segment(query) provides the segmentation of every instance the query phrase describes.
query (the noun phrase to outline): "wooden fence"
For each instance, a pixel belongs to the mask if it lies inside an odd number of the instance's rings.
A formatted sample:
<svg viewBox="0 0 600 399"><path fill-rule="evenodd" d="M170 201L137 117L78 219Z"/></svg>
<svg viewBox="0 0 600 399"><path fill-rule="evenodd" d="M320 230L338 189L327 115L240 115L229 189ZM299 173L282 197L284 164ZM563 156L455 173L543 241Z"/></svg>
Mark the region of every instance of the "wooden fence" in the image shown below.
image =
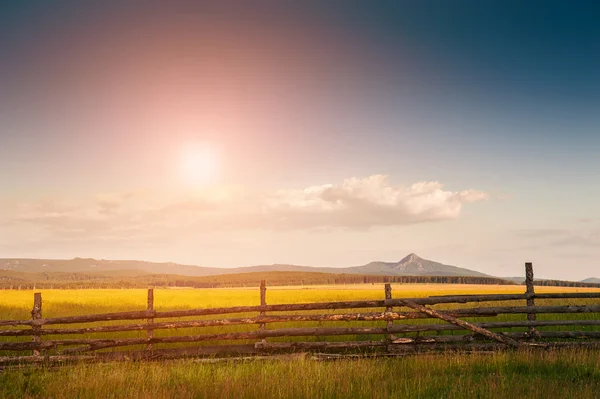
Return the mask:
<svg viewBox="0 0 600 399"><path fill-rule="evenodd" d="M303 351L339 351L401 353L442 350L473 350L530 347L583 346L600 347L600 328L593 326L600 326L600 292L535 294L534 289L532 264L526 263L526 291L522 294L495 294L434 296L423 298L392 298L392 286L385 284L385 299L336 302L267 305L266 284L262 282L260 288L260 305L166 311L155 311L153 289L148 290L147 310L65 317L43 318L41 293L35 293L31 320L0 320L0 366L16 363L51 363L75 360L127 360L168 358L188 356L213 356ZM257 325L258 329L246 331L228 331L191 335L154 336L156 330L215 327L224 328L237 325ZM436 310L431 305L476 303L523 300L525 306L486 306ZM92 338L89 334L125 332L146 331L146 335L133 338ZM535 315L586 313L586 317L544 320L538 320ZM142 323L66 327L62 325L119 321L146 320ZM319 322L316 327L266 328L277 323L298 323ZM238 317L227 318L159 321L166 319L223 315L242 314ZM561 305L535 305L538 299L561 299ZM3 342L2 337L32 337L28 341ZM500 315L522 315L523 320L493 319ZM279 337L311 337L297 342L295 338L275 342L266 340ZM337 322L362 322L363 326L336 326ZM419 323L417 319L435 319L436 323ZM564 305L570 300L580 300L578 304ZM70 335L83 335L83 338L62 338ZM345 337L343 341L332 340L336 335ZM561 327L556 332L546 327ZM373 326L364 326L365 322L373 322ZM486 318L486 321L472 321L478 318ZM206 345L213 341L219 345ZM126 347L130 350L113 350ZM522 331L510 331L519 327Z"/></svg>

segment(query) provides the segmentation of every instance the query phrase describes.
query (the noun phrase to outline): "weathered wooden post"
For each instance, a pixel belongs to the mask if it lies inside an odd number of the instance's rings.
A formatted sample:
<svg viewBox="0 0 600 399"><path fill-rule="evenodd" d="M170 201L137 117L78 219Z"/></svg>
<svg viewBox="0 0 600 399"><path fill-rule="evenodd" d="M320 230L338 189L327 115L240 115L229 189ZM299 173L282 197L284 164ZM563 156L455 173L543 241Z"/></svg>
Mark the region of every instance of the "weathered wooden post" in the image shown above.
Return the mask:
<svg viewBox="0 0 600 399"><path fill-rule="evenodd" d="M266 306L266 280L261 280L260 287L260 306L262 307ZM259 323L259 330L263 330L267 327L265 323L261 323L260 325ZM259 313L259 317L264 315L267 313L264 311L260 311ZM262 343L266 343L266 339L262 339Z"/></svg>
<svg viewBox="0 0 600 399"><path fill-rule="evenodd" d="M38 332L41 330L42 326L35 323L35 321L42 319L42 298L41 293L37 292L39 293L34 293L34 303L33 308L31 313L32 315L32 319L34 322L32 325L32 329L34 332ZM40 335L34 335L31 340L35 343L41 343L41 339ZM35 349L34 348L33 353L34 356L39 356L40 354L39 350Z"/></svg>
<svg viewBox="0 0 600 399"><path fill-rule="evenodd" d="M153 288L148 288L147 299L147 310L149 311L153 311L154 309L154 293ZM153 330L149 328L148 330L147 328L147 337L149 340L153 338ZM153 320L153 317L147 319L147 323L149 326L153 324L154 318ZM152 350L152 344L148 343L146 347L147 350Z"/></svg>
<svg viewBox="0 0 600 399"><path fill-rule="evenodd" d="M534 288L534 278L532 262L525 262L525 275L527 303L527 307L531 307L535 306L534 295L535 295ZM537 329L533 326L530 326L528 331L531 338L535 338L539 336ZM536 314L532 312L527 314L528 321L536 321Z"/></svg>
<svg viewBox="0 0 600 399"><path fill-rule="evenodd" d="M390 283L386 283L384 287L385 291L385 297L386 301L392 299L392 288ZM391 330L393 326L393 321L388 319L387 324L387 330L389 331ZM395 336L391 334L387 334L387 339L390 343L391 342L395 339ZM394 311L393 310L393 306L388 306L387 305L385 309L386 313ZM388 353L389 351L389 346L388 348Z"/></svg>

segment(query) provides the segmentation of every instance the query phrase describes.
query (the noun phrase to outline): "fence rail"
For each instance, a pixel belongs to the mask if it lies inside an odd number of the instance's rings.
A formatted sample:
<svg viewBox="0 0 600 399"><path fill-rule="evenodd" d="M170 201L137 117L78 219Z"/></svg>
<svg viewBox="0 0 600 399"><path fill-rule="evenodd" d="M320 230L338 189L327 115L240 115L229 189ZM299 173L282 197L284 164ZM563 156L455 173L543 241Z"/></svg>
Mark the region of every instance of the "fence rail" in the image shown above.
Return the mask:
<svg viewBox="0 0 600 399"><path fill-rule="evenodd" d="M234 353L255 354L283 351L316 350L320 351L359 350L396 352L513 347L531 346L541 347L577 345L586 346L600 346L600 325L600 302L569 305L535 305L535 299L600 299L600 292L535 294L533 286L533 269L531 263L526 263L526 292L522 294L491 294L432 296L425 298L392 298L392 286L385 284L385 300L374 300L268 305L266 299L266 282L262 281L260 287L260 305L166 311L155 311L154 289L148 289L147 310L64 317L44 318L42 312L42 295L35 293L31 320L0 320L0 330L0 351L9 353L0 357L0 365L23 362L40 363L42 359L58 362L68 360L162 358L192 355L217 355ZM237 326L242 325L259 325L255 331L226 331L189 335L155 336L154 331L161 330ZM452 309L437 309L430 306L448 304L488 303L525 300L526 306L483 306ZM139 323L96 326L47 328L47 326L119 321L143 320ZM131 338L124 337L94 338L92 334L124 332L147 331L143 337ZM587 318L579 319L537 320L539 314L586 314ZM193 320L159 321L163 319L242 314L242 317ZM301 326L278 328L276 323L301 323L306 322L328 322L327 326ZM501 315L527 315L527 320L491 320L477 321L478 318L493 318ZM267 342L268 338L311 337L310 342ZM336 326L336 322L382 322L375 326ZM154 344L199 344L195 347L155 348ZM30 341L2 342L2 337L31 337ZM86 335L91 333L93 337L43 339L50 336ZM414 323L410 320L435 319L436 323ZM327 337L352 337L346 341L330 341ZM313 313L326 310L332 311L355 310L347 313ZM105 352L111 348L131 348L121 352ZM562 327L560 331L538 330L546 327ZM526 331L502 331L510 328L522 328ZM254 340L252 344L230 342ZM454 331L463 331L467 334L452 335ZM211 342L220 342L220 345L205 345ZM307 314L294 314L303 311L314 312ZM432 332L439 335L418 335ZM273 312L290 312L286 314L273 314Z"/></svg>

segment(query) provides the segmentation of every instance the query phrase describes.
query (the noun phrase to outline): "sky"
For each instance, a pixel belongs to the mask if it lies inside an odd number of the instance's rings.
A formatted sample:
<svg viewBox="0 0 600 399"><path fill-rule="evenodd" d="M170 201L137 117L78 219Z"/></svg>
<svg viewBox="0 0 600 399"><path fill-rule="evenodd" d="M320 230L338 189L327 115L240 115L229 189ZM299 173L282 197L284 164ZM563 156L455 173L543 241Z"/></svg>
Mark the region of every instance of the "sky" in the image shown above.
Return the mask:
<svg viewBox="0 0 600 399"><path fill-rule="evenodd" d="M600 9L592 2L410 2L339 1L87 2L67 1L0 2L0 257L136 259L224 267L279 263L319 266L357 266L376 260L397 261L412 251L424 258L500 276L523 276L524 262L532 260L537 277L564 279L600 277L600 58Z"/></svg>

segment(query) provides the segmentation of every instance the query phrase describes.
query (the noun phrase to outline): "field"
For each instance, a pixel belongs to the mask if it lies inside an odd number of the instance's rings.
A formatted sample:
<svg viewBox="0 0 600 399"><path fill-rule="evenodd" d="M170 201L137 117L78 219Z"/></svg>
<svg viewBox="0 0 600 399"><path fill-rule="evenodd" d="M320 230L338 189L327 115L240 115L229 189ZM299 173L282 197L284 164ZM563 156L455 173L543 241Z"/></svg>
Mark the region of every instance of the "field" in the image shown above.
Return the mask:
<svg viewBox="0 0 600 399"><path fill-rule="evenodd" d="M282 359L209 364L191 360L179 360L160 363L124 363L77 365L57 369L9 370L0 375L0 397L267 397L272 396L293 397L503 397L514 395L533 397L598 397L600 390L600 356L596 350L552 350L542 352L521 351L486 354L456 354L426 355L401 358L322 361L311 360L309 356L287 356ZM146 309L146 290L42 290L44 318ZM155 291L155 309L162 310L259 304L259 294L256 288L237 289L160 289ZM383 284L360 284L342 286L268 287L267 304L374 299L384 299ZM524 286L402 284L393 286L393 297L419 297L435 295L490 293L523 293ZM0 291L0 319L30 319L33 300L33 291L7 291ZM588 288L536 287L536 292L578 292L599 291ZM257 326L229 326L229 331L250 330ZM502 320L523 319L524 315L503 315ZM560 316L580 319L596 315L574 314ZM121 336L134 337L146 332L124 332ZM573 304L587 303L591 300L571 300ZM159 334L177 334L182 332L165 330ZM551 319L555 315L540 315L539 319ZM196 333L208 333L212 328L203 328ZM457 335L461 331L448 331ZM363 322L352 322L358 326Z"/></svg>
<svg viewBox="0 0 600 399"><path fill-rule="evenodd" d="M70 316L96 313L141 310L146 309L146 289L77 289L73 290L43 289L35 292L42 292L44 317ZM256 286L247 288L195 289L155 289L155 310L187 309L202 307L223 307L259 304L259 292ZM354 285L340 285L267 287L267 304L378 299L384 299L384 284L358 284ZM432 295L514 293L524 293L525 286L485 285L417 284L392 284L394 297L424 297ZM0 294L0 319L30 319L33 300L33 291L2 290ZM597 288L536 287L536 293L559 292L600 292Z"/></svg>

